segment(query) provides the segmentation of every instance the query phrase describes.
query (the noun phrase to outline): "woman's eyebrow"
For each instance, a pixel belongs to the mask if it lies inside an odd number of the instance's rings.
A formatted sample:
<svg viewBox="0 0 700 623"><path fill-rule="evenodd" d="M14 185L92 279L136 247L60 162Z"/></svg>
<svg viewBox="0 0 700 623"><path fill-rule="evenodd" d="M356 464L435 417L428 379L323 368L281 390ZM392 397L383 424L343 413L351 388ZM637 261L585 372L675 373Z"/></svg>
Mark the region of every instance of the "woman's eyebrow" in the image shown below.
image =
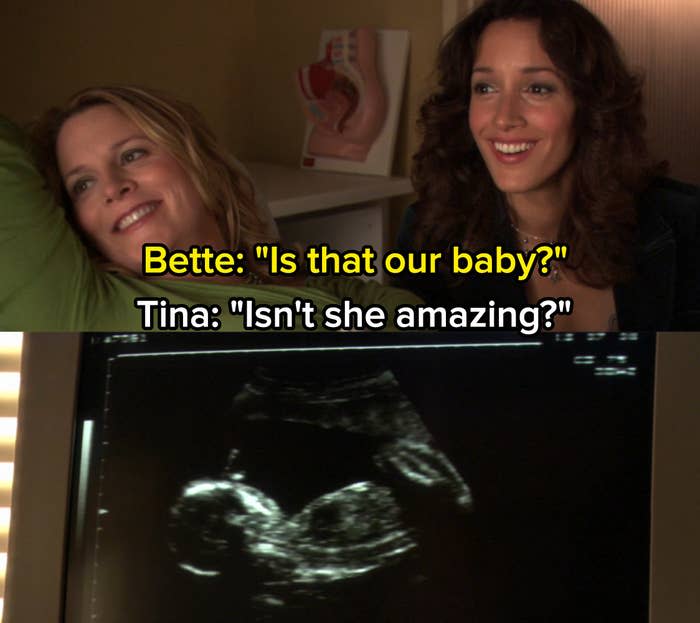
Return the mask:
<svg viewBox="0 0 700 623"><path fill-rule="evenodd" d="M522 73L528 74L533 73L548 72L559 76L559 73L554 68L545 66L541 67L533 66L535 67L526 67L521 69Z"/></svg>
<svg viewBox="0 0 700 623"><path fill-rule="evenodd" d="M141 134L135 134L137 135L132 135L113 144L110 148L111 151L115 151L121 147L125 144L133 140L149 140L145 135Z"/></svg>
<svg viewBox="0 0 700 623"><path fill-rule="evenodd" d="M127 143L133 140L148 140L150 143L150 139L141 133L136 135L132 135L113 144L109 148L110 151L115 151L117 150ZM64 176L64 180L66 180L70 177L84 170L89 169L84 165L80 165L67 172Z"/></svg>
<svg viewBox="0 0 700 623"><path fill-rule="evenodd" d="M68 180L71 176L75 175L81 171L86 169L86 167L82 165L80 165L72 169L63 175L64 182Z"/></svg>
<svg viewBox="0 0 700 623"><path fill-rule="evenodd" d="M527 66L520 69L521 73L527 74L544 72L548 72L559 76L559 73L553 68L549 66ZM494 73L494 69L490 67L486 66L478 66L473 68L472 74L479 73Z"/></svg>

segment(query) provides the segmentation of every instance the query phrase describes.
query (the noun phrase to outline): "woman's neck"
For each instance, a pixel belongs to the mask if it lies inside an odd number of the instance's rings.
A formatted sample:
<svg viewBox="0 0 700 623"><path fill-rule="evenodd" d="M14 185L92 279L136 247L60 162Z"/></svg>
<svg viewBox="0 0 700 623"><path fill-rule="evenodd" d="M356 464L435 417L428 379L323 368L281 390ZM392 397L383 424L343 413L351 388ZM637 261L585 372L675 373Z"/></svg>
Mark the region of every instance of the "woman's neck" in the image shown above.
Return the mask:
<svg viewBox="0 0 700 623"><path fill-rule="evenodd" d="M570 209L573 202L573 176L569 171L565 171L556 180L538 189L522 193L506 193L509 216L513 224L521 233L547 241L556 241L559 235L560 226L565 213Z"/></svg>

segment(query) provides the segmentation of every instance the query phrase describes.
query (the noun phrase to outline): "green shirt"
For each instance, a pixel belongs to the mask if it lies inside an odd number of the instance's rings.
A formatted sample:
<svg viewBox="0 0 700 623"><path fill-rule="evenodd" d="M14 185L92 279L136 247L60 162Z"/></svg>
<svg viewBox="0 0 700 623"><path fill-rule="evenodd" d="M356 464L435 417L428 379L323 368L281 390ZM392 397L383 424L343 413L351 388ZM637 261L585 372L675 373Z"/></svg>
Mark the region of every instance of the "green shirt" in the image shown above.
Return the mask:
<svg viewBox="0 0 700 623"><path fill-rule="evenodd" d="M310 301L317 311L314 317L317 327L321 329L321 315L324 308L346 298L361 306L380 305L386 309L389 327L396 305L421 302L415 296L405 291L351 278L323 277L308 279L306 288L272 285L225 285L186 280L144 279L106 272L91 261L80 239L66 220L63 210L56 205L24 147L24 138L21 131L0 116L0 330L47 331L133 331L143 329L143 315L153 320L156 329L163 310L160 301L165 299L169 305L218 306L220 313L211 317L220 320L220 330L239 331L244 329L243 315L229 312L229 299L234 298L252 298L256 306L293 306L295 298ZM155 299L150 313L134 304L137 298ZM296 313L293 318L294 329L303 329L301 317ZM188 313L190 322L196 319ZM206 316L198 314L200 320Z"/></svg>

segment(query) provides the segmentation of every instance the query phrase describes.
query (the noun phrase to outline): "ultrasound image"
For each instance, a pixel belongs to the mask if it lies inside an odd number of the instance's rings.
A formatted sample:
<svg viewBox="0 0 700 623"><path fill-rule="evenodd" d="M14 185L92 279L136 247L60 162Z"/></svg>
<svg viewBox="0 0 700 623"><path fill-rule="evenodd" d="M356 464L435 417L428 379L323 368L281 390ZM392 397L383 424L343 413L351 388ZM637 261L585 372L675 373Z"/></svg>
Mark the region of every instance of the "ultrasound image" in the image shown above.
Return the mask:
<svg viewBox="0 0 700 623"><path fill-rule="evenodd" d="M259 348L239 348L240 336L211 336L211 347L199 336L115 336L86 355L77 428L74 499L70 533L65 623L539 623L543 621L645 621L648 605L653 340L632 334L557 335L548 341L493 340L471 344L354 348L359 336L350 336L349 348Z"/></svg>
<svg viewBox="0 0 700 623"><path fill-rule="evenodd" d="M189 481L171 510L170 545L184 571L203 578L227 575L233 584L240 575L254 578L253 600L259 620L277 620L300 608L311 621L315 613L335 608L351 620L361 620L351 613L358 608L347 596L346 587L352 587L351 595L364 591L361 611L366 612L370 584L384 585L389 570L401 573L407 598L429 580L430 572L421 551L423 534L432 527L425 524L425 512L429 513L433 530L445 514L462 515L472 510L469 489L445 455L437 449L417 411L399 387L391 371L339 379L290 379L260 368L234 399L233 419L241 425L239 446L231 450L226 468L215 478ZM269 492L304 455L337 455L356 467L356 481L309 499L293 500L282 492L276 500ZM318 470L328 470L329 462L319 463ZM275 475L272 464L281 471Z"/></svg>

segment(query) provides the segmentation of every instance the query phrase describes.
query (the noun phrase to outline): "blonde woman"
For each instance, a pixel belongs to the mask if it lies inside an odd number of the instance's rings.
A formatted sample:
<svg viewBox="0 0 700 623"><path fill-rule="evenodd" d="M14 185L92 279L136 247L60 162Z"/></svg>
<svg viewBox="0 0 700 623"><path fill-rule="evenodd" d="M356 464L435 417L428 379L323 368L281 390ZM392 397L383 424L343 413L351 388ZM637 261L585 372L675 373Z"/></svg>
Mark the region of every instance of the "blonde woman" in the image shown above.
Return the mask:
<svg viewBox="0 0 700 623"><path fill-rule="evenodd" d="M142 278L142 248L145 243L160 243L171 249L187 250L194 246L245 253L251 259L254 244L274 241L274 224L256 205L254 187L240 166L217 142L199 114L191 106L149 90L131 87L87 88L71 98L65 107L49 111L33 130L33 146L39 171L32 165L21 133L0 118L0 255L4 267L0 276L0 327L4 329L114 330L142 328L143 314L151 314L156 329L166 306L209 306L213 327L236 331L244 326L241 314L228 314L229 298L254 298L256 305L291 305L297 297L312 301L318 311L346 296L359 304L381 303L388 309L417 299L401 291L355 280L330 278L282 280L272 277L261 267L248 262L247 274L150 278ZM154 301L149 308L136 309L134 299Z"/></svg>

